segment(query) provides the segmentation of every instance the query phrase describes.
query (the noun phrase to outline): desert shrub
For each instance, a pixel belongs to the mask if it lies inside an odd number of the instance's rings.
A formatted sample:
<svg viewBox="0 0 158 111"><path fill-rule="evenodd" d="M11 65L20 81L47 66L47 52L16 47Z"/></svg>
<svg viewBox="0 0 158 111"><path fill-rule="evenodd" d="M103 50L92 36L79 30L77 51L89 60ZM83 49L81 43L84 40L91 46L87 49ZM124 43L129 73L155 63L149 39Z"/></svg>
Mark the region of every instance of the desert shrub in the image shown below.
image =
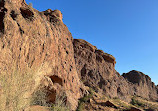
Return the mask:
<svg viewBox="0 0 158 111"><path fill-rule="evenodd" d="M47 94L46 90L42 89L37 89L37 91L32 94L31 103L31 105L37 105L49 107L51 106L47 101Z"/></svg>
<svg viewBox="0 0 158 111"><path fill-rule="evenodd" d="M139 107L144 107L146 105L134 98L132 98L131 103L131 104L136 106Z"/></svg>
<svg viewBox="0 0 158 111"><path fill-rule="evenodd" d="M70 109L68 105L66 103L67 98L66 100L66 95L65 93L61 93L57 95L56 94L56 99L54 103L49 103L47 100L48 92L45 90L41 88L42 89L38 89L32 96L31 105L38 105L47 107L50 111L70 111Z"/></svg>
<svg viewBox="0 0 158 111"><path fill-rule="evenodd" d="M52 110L50 111L70 111L70 109L68 105L66 103L67 98L66 100L66 95L67 94L63 93L61 94L56 97L56 101L55 102L50 109Z"/></svg>
<svg viewBox="0 0 158 111"><path fill-rule="evenodd" d="M83 111L84 107L84 103L85 105L88 101L89 103L89 100L93 97L94 93L94 90L90 88L89 90L89 94L84 96L85 97L80 98L79 100L78 107L76 111Z"/></svg>
<svg viewBox="0 0 158 111"><path fill-rule="evenodd" d="M0 72L0 83L1 87L0 98L0 106L1 110L6 111L21 111L28 107L30 104L30 93L33 87L32 87L34 82L33 81L33 77L31 71L26 70L28 71L22 73L16 69L13 69L12 73L11 74L4 72Z"/></svg>

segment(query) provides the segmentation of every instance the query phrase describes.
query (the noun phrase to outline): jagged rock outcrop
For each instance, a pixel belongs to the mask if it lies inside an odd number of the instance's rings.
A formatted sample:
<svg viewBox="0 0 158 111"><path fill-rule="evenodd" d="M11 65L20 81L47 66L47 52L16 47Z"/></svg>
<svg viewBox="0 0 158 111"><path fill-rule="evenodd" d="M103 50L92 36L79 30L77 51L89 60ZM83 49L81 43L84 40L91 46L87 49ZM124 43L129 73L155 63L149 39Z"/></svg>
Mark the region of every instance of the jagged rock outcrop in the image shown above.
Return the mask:
<svg viewBox="0 0 158 111"><path fill-rule="evenodd" d="M73 41L75 57L76 65L79 76L81 79L81 80L85 85L90 87L94 89L98 92L101 92L111 97L119 97L124 99L125 100L129 101L128 97L127 97L131 90L130 91L128 87L129 85L127 82L119 73L115 71L115 63L116 63L115 59L112 55L102 52L104 51L99 50L94 46L84 40L78 39L74 39Z"/></svg>
<svg viewBox="0 0 158 111"><path fill-rule="evenodd" d="M142 74L144 73L137 71L133 70L127 73L124 73L122 76L130 82L133 83L133 89L134 95L136 95L149 100L156 101L158 100L158 95L157 88L153 82L152 82L150 77L148 75Z"/></svg>
<svg viewBox="0 0 158 111"><path fill-rule="evenodd" d="M79 80L75 65L72 40L73 40L72 36L68 29L62 21L62 15L60 11L56 10L55 11L49 10L42 12L40 12L27 5L24 0L1 0L0 5L0 73L6 72L8 75L12 73L12 67L20 72L24 72L28 68L34 71L35 80L34 89L39 86L44 85L49 89L50 95L52 99L49 101L54 101L54 97L56 96L58 92L62 92L62 91L66 93L67 100L73 110L76 108L78 103L78 99L81 95L81 84Z"/></svg>
<svg viewBox="0 0 158 111"><path fill-rule="evenodd" d="M104 51L99 50L94 46L84 40L78 39L74 39L73 41L75 57L75 60L78 73L81 80L85 85L90 87L94 89L99 92L101 92L106 95L110 97L118 97L123 100L129 102L131 101L131 96L139 96L143 98L156 101L158 98L157 88L156 87L149 77L140 72L136 71L132 71L122 76L116 71L115 70L115 63L116 63L115 59L112 55L102 52Z"/></svg>
<svg viewBox="0 0 158 111"><path fill-rule="evenodd" d="M75 54L76 68L81 79L84 83L85 84L87 85L95 88L97 86L95 86L96 84L99 88L104 89L105 80L106 80L112 77L112 76L115 72L114 65L115 67L115 58L113 56L103 52L104 51L98 50L97 49L97 48L84 40L78 39L74 39L73 43L74 45L74 50ZM86 82L87 80L88 82L88 83Z"/></svg>

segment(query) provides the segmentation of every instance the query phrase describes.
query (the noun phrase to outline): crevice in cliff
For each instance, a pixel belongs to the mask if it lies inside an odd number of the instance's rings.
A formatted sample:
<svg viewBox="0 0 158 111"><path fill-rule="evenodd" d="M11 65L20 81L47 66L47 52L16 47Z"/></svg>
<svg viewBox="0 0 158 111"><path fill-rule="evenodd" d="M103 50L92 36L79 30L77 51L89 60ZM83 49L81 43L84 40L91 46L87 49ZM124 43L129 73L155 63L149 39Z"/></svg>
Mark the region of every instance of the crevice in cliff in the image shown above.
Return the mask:
<svg viewBox="0 0 158 111"><path fill-rule="evenodd" d="M14 19L12 20L16 20L17 14L16 15L15 11L12 10L10 14L10 16Z"/></svg>
<svg viewBox="0 0 158 111"><path fill-rule="evenodd" d="M86 74L86 65L84 65L84 66L81 70L81 75L83 78Z"/></svg>
<svg viewBox="0 0 158 111"><path fill-rule="evenodd" d="M24 18L32 21L34 16L34 13L29 9L20 8L21 13Z"/></svg>
<svg viewBox="0 0 158 111"><path fill-rule="evenodd" d="M7 10L4 6L4 0L1 0L0 3L0 32L3 33L4 33L4 20L3 22L5 14L7 11Z"/></svg>
<svg viewBox="0 0 158 111"><path fill-rule="evenodd" d="M66 54L69 54L68 50L67 52L66 50Z"/></svg>
<svg viewBox="0 0 158 111"><path fill-rule="evenodd" d="M102 63L102 57L97 54L96 55L96 60L101 63Z"/></svg>
<svg viewBox="0 0 158 111"><path fill-rule="evenodd" d="M62 22L62 15L60 11L58 10L56 10L52 11L51 9L47 9L49 10L44 11L44 15L46 16L48 21L52 23L54 24L52 25L57 25L58 24L59 26L60 22L61 20Z"/></svg>
<svg viewBox="0 0 158 111"><path fill-rule="evenodd" d="M12 19L16 21L17 15L13 9L10 14L10 15L12 18ZM17 24L19 28L19 32L20 30L21 36L24 32L24 29L23 31L19 23L17 23Z"/></svg>
<svg viewBox="0 0 158 111"><path fill-rule="evenodd" d="M53 83L57 83L62 86L63 85L62 78L59 77L55 75L51 76L50 77L50 78Z"/></svg>
<svg viewBox="0 0 158 111"><path fill-rule="evenodd" d="M16 24L18 25L21 35L25 33L24 32L21 27L19 23Z"/></svg>
<svg viewBox="0 0 158 111"><path fill-rule="evenodd" d="M4 0L0 0L0 7L4 7Z"/></svg>

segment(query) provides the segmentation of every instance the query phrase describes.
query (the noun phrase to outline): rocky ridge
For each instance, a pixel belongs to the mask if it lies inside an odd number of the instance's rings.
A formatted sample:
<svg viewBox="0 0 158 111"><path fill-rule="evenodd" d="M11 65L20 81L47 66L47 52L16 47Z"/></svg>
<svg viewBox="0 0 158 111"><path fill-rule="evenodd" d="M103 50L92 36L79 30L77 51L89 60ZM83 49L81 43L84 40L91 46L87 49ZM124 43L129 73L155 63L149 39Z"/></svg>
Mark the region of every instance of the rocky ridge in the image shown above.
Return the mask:
<svg viewBox="0 0 158 111"><path fill-rule="evenodd" d="M129 102L131 101L131 96L139 96L146 99L154 101L157 101L158 99L157 87L155 85L151 80L149 76L146 75L141 72L133 70L128 73L125 73L121 76L115 69L115 63L116 63L115 59L112 55L105 53L102 51L97 49L96 47L85 41L80 39L74 39L73 41L75 57L76 65L79 76L81 80L85 85L94 89L96 90L94 91L100 92L112 98L117 97L118 97L123 100Z"/></svg>
<svg viewBox="0 0 158 111"><path fill-rule="evenodd" d="M117 97L125 101L130 102L131 100L131 96L138 96L148 100L158 101L158 87L153 83L149 77L141 72L133 70L128 73L125 73L121 76L115 69L116 60L113 56L102 51L98 49L94 46L86 41L81 39L74 39L66 26L62 20L62 13L58 10L53 11L50 9L40 12L27 5L24 0L1 0L0 3L0 70L0 74L4 73L11 74L14 68L15 69L22 73L29 69L33 70L34 74L34 84L32 84L33 90L29 93L31 94L37 91L40 87L49 92L48 95L47 102L55 102L56 96L60 94L60 92L64 92L66 96L66 101L73 111L78 107L78 99L82 97L87 94L86 92L85 85L95 90L95 92L108 96L111 98Z"/></svg>

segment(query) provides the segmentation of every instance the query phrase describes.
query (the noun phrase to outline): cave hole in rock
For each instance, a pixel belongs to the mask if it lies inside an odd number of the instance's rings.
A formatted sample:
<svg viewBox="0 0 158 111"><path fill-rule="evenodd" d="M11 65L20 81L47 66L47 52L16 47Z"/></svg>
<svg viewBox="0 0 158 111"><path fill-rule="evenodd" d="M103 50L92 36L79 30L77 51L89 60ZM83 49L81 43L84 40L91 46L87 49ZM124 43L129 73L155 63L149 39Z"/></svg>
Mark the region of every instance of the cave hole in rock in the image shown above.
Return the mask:
<svg viewBox="0 0 158 111"><path fill-rule="evenodd" d="M56 25L59 24L60 21L59 20L56 16L52 15L51 14L49 21L55 23L52 25Z"/></svg>
<svg viewBox="0 0 158 111"><path fill-rule="evenodd" d="M86 65L84 65L84 66L81 70L81 75L83 78L86 74L87 70L86 69Z"/></svg>
<svg viewBox="0 0 158 111"><path fill-rule="evenodd" d="M68 50L67 52L66 50L66 54L69 54Z"/></svg>
<svg viewBox="0 0 158 111"><path fill-rule="evenodd" d="M0 7L4 7L4 1L6 0L0 0Z"/></svg>
<svg viewBox="0 0 158 111"><path fill-rule="evenodd" d="M117 89L118 94L119 93L121 92L121 88L119 86Z"/></svg>
<svg viewBox="0 0 158 111"><path fill-rule="evenodd" d="M52 75L54 76L50 76L50 78L53 83L57 83L62 86L63 85L62 78L61 78L56 75Z"/></svg>
<svg viewBox="0 0 158 111"><path fill-rule="evenodd" d="M88 74L92 79L94 77L93 72L93 70L90 70L88 73Z"/></svg>
<svg viewBox="0 0 158 111"><path fill-rule="evenodd" d="M102 63L102 58L98 55L96 55L96 60L101 63Z"/></svg>
<svg viewBox="0 0 158 111"><path fill-rule="evenodd" d="M71 72L73 68L70 64L70 70Z"/></svg>
<svg viewBox="0 0 158 111"><path fill-rule="evenodd" d="M0 3L0 32L4 33L4 24L3 20L6 12L8 11L6 10L8 9L4 8L4 0L1 0Z"/></svg>
<svg viewBox="0 0 158 111"><path fill-rule="evenodd" d="M24 18L32 21L34 17L34 13L29 9L20 8L21 13Z"/></svg>
<svg viewBox="0 0 158 111"><path fill-rule="evenodd" d="M5 45L3 44L2 48L4 49Z"/></svg>
<svg viewBox="0 0 158 111"><path fill-rule="evenodd" d="M45 48L45 44L43 42L42 49L42 54L44 52Z"/></svg>
<svg viewBox="0 0 158 111"><path fill-rule="evenodd" d="M13 19L14 21L16 19L17 15L15 12L15 11L12 10L10 14L10 15Z"/></svg>
<svg viewBox="0 0 158 111"><path fill-rule="evenodd" d="M72 77L72 83L74 81L74 77Z"/></svg>

